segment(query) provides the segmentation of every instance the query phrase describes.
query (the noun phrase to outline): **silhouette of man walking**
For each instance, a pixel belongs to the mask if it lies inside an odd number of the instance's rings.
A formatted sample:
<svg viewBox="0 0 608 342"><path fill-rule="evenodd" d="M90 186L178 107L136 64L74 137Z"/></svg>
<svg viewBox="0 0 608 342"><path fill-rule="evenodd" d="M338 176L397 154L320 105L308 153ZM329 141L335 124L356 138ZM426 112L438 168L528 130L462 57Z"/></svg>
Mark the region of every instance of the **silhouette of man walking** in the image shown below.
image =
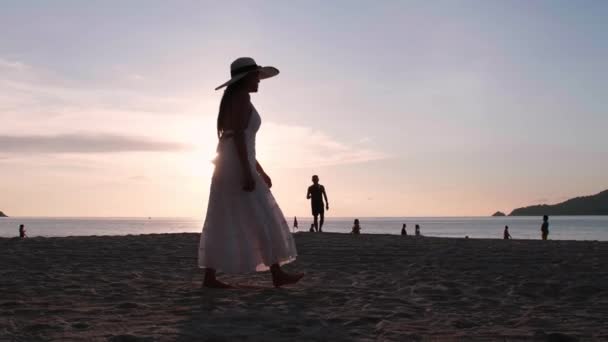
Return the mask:
<svg viewBox="0 0 608 342"><path fill-rule="evenodd" d="M505 226L503 233L503 239L507 240L512 238L510 234L508 229L510 228L507 226Z"/></svg>
<svg viewBox="0 0 608 342"><path fill-rule="evenodd" d="M324 221L324 209L329 210L328 201L325 189L323 185L319 184L319 178L317 175L313 175L312 178L313 185L308 188L307 195L307 199L311 199L311 204L312 214L314 218L314 227L317 232L322 232L322 228ZM323 199L325 199L325 206L323 200ZM320 216L320 221L317 220Z"/></svg>

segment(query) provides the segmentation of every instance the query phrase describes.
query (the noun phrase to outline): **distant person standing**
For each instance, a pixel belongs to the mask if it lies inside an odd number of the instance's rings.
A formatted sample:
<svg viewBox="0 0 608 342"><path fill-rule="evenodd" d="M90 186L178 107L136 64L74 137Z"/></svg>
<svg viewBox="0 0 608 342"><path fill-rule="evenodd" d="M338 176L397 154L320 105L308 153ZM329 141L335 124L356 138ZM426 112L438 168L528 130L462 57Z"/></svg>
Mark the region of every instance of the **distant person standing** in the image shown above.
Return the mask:
<svg viewBox="0 0 608 342"><path fill-rule="evenodd" d="M351 233L357 235L359 235L361 230L359 219L355 219L354 221L354 225L353 225Z"/></svg>
<svg viewBox="0 0 608 342"><path fill-rule="evenodd" d="M548 217L549 216L545 215L543 217L543 222L541 226L542 241L543 240L547 240L549 232L549 226Z"/></svg>
<svg viewBox="0 0 608 342"><path fill-rule="evenodd" d="M307 195L307 199L311 199L311 205L312 213L314 220L314 227L317 232L322 232L322 228L324 221L324 209L329 210L327 197L326 192L324 186L319 184L319 178L317 175L313 175L312 178L313 185L308 188ZM325 206L323 200L323 199L325 199ZM317 219L320 218L320 221Z"/></svg>
<svg viewBox="0 0 608 342"><path fill-rule="evenodd" d="M417 223L415 226L415 236L421 236L420 227Z"/></svg>
<svg viewBox="0 0 608 342"><path fill-rule="evenodd" d="M508 228L510 227L506 226L505 226L503 234L503 239L507 240L510 239L511 239L511 235L509 233Z"/></svg>
<svg viewBox="0 0 608 342"><path fill-rule="evenodd" d="M20 224L19 229L19 235L21 239L23 239L27 237L26 232L26 230L23 224Z"/></svg>
<svg viewBox="0 0 608 342"><path fill-rule="evenodd" d="M406 225L405 223L404 223L401 230L401 235L403 236L407 236Z"/></svg>

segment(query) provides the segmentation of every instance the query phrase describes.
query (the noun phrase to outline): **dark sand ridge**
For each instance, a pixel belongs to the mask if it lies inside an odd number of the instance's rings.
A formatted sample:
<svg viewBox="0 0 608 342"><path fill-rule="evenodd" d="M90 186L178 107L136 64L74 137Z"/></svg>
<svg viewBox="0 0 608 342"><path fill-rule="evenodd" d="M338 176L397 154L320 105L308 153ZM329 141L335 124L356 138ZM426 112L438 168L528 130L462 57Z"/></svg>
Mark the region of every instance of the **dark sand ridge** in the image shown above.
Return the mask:
<svg viewBox="0 0 608 342"><path fill-rule="evenodd" d="M300 257L286 269L306 272L307 276L297 286L273 290L268 273L221 277L228 282L252 285L251 289L225 290L201 289L202 272L195 267L199 234L169 234L133 236L0 239L0 341L73 340L120 340L129 334L136 341L211 340L423 340L545 340L555 337L608 340L608 242L595 242L422 238L381 235L313 234L295 234Z"/></svg>

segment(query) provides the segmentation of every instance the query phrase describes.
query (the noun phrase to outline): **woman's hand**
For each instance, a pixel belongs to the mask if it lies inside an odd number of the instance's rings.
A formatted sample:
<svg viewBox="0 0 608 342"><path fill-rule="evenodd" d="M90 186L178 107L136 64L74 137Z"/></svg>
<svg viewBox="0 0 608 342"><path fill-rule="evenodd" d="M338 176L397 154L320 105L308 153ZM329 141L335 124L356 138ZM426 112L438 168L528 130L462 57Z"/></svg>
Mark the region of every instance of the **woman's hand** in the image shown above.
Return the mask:
<svg viewBox="0 0 608 342"><path fill-rule="evenodd" d="M261 174L261 175L265 183L267 184L268 188L271 188L272 186L272 182L269 176L265 173Z"/></svg>
<svg viewBox="0 0 608 342"><path fill-rule="evenodd" d="M255 181L253 177L249 171L244 177L243 186L243 190L247 192L251 192L254 191L255 187Z"/></svg>

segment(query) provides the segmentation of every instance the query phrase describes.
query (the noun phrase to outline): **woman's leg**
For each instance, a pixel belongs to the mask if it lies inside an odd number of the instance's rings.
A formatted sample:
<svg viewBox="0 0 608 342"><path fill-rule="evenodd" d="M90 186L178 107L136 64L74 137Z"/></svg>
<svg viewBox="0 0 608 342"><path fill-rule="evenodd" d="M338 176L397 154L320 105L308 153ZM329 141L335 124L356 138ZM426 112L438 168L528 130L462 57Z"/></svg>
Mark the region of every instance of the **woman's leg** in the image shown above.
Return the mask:
<svg viewBox="0 0 608 342"><path fill-rule="evenodd" d="M232 288L232 286L228 284L222 282L216 279L216 270L211 268L206 268L205 271L204 279L203 284L204 287L213 288Z"/></svg>
<svg viewBox="0 0 608 342"><path fill-rule="evenodd" d="M277 288L284 285L293 284L299 281L305 274L299 273L293 274L289 274L285 272L280 268L279 264L272 264L270 270L271 270L273 285Z"/></svg>

